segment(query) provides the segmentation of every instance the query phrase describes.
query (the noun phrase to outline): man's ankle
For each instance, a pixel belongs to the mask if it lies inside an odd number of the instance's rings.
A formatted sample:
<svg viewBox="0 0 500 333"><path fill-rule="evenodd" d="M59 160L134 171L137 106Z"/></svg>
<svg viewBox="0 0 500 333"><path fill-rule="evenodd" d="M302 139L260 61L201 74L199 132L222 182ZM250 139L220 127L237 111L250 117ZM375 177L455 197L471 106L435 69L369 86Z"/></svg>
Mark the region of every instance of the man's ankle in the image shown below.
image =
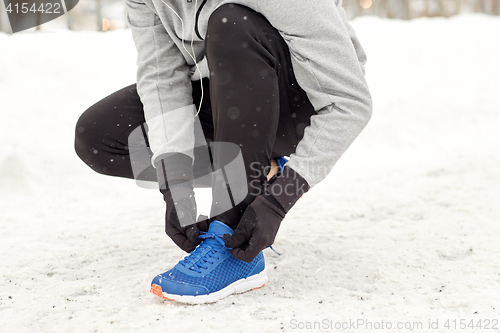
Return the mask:
<svg viewBox="0 0 500 333"><path fill-rule="evenodd" d="M267 181L269 181L279 170L279 166L275 158L271 159L271 167L269 172L267 176Z"/></svg>

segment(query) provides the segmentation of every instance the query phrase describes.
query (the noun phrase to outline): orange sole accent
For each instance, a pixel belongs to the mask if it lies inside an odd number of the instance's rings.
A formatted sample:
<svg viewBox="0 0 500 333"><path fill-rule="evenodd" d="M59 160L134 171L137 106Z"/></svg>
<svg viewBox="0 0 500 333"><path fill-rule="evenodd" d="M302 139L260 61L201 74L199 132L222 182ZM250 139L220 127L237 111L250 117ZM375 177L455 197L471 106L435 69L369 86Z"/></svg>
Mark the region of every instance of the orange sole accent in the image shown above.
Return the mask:
<svg viewBox="0 0 500 333"><path fill-rule="evenodd" d="M152 284L151 287L150 292L162 298L170 301L174 301L174 299L171 299L164 296L163 293L161 286L160 286L156 284Z"/></svg>
<svg viewBox="0 0 500 333"><path fill-rule="evenodd" d="M260 287L256 287L251 290L255 290L261 288L265 286L265 284L261 285Z"/></svg>

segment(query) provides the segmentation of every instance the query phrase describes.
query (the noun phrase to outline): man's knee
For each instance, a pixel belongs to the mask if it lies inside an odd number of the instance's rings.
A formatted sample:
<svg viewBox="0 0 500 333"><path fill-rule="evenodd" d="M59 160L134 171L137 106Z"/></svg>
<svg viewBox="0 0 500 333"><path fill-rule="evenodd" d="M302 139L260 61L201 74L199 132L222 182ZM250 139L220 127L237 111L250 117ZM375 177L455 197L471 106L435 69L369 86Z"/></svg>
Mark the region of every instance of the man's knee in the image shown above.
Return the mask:
<svg viewBox="0 0 500 333"><path fill-rule="evenodd" d="M250 36L249 31L253 26L250 19L252 14L254 11L247 7L235 4L225 4L216 9L211 15L208 24L207 37L206 41L208 50L211 43L216 43L218 48L222 47L227 48L243 49L245 46L244 39Z"/></svg>
<svg viewBox="0 0 500 333"><path fill-rule="evenodd" d="M95 114L95 110L91 107L81 115L76 125L75 132L75 152L82 161L95 171L99 173L106 174L106 167L100 162L99 155L99 141L100 135L93 124L93 114Z"/></svg>

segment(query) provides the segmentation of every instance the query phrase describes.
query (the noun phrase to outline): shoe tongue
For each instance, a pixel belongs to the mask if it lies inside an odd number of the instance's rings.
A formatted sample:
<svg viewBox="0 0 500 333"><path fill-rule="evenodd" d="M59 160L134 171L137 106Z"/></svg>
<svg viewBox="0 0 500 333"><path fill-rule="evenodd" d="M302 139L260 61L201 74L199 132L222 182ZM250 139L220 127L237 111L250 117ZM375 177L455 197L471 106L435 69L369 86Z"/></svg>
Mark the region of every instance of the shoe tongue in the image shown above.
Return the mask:
<svg viewBox="0 0 500 333"><path fill-rule="evenodd" d="M233 231L231 228L222 222L216 220L212 222L211 223L209 226L208 232L213 233L228 234L232 235Z"/></svg>

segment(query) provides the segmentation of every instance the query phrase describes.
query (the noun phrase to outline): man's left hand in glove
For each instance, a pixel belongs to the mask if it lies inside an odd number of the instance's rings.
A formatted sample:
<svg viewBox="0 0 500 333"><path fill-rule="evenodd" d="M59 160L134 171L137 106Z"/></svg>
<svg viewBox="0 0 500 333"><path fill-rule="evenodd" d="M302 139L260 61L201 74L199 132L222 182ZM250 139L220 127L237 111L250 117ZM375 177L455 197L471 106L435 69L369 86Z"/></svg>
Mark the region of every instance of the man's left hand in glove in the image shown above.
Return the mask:
<svg viewBox="0 0 500 333"><path fill-rule="evenodd" d="M225 244L228 248L232 248L230 251L235 258L246 262L250 262L257 256L259 252L273 244L280 225L285 215L293 206L300 197L309 190L309 185L299 174L289 167L285 166L282 173L266 188L264 193L260 195L248 206L232 236L224 235Z"/></svg>

